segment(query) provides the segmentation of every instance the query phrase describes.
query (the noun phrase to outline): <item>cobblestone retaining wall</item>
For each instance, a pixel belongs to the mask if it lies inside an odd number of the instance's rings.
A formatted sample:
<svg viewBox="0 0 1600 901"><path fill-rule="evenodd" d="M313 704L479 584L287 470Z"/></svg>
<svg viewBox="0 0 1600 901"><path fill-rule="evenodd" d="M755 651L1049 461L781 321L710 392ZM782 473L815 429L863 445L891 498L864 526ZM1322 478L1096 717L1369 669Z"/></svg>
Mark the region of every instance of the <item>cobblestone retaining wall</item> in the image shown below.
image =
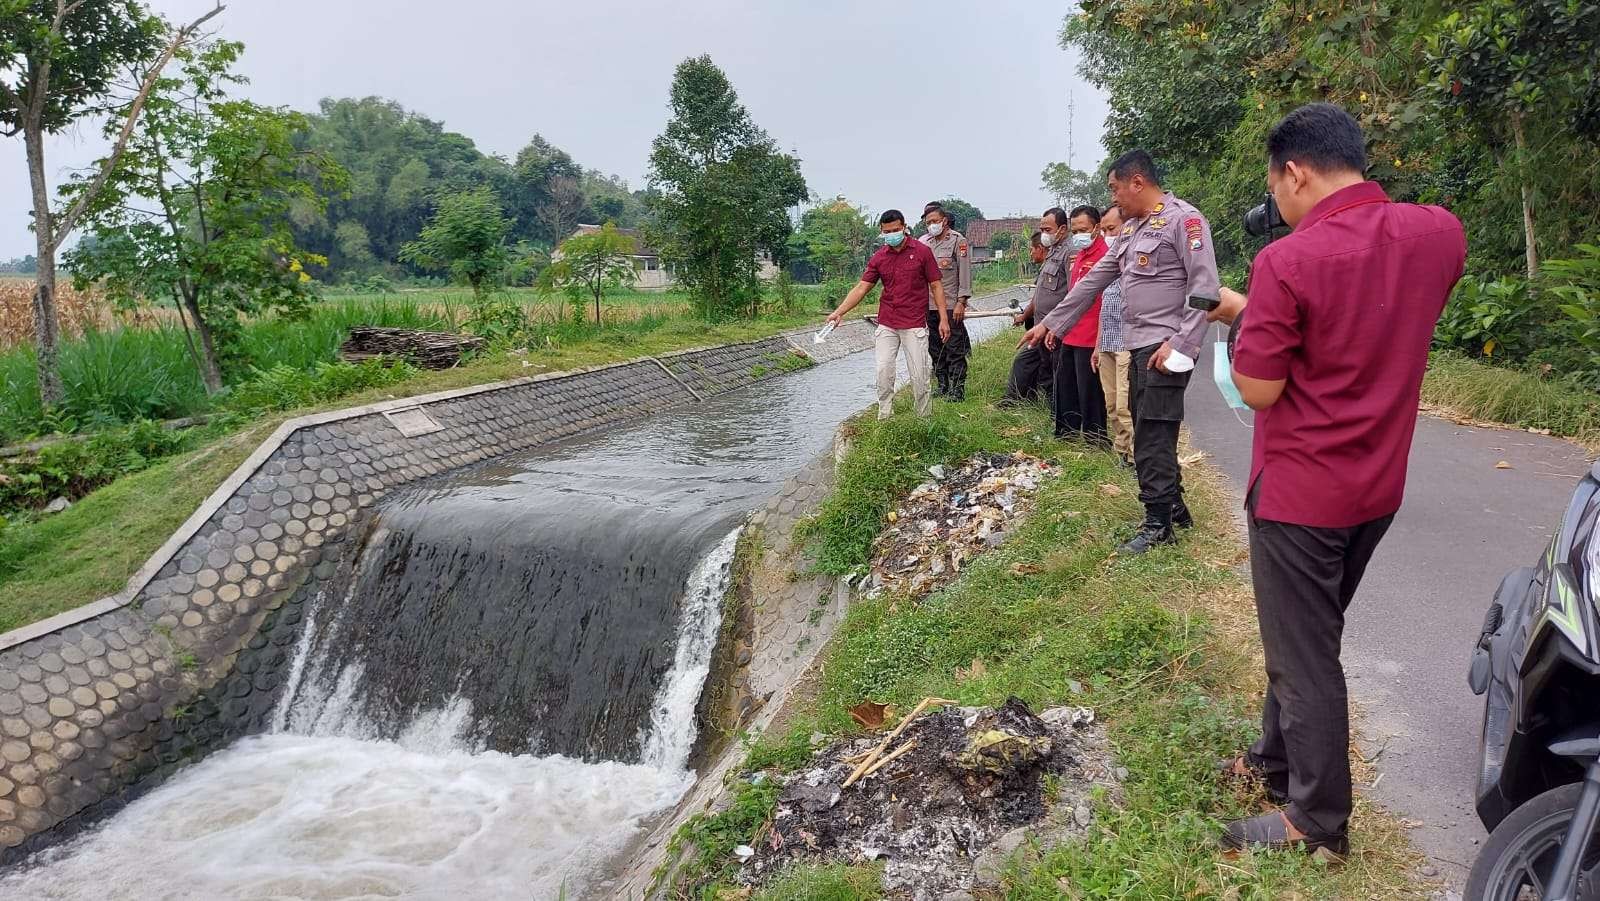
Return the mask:
<svg viewBox="0 0 1600 901"><path fill-rule="evenodd" d="M233 737L268 729L308 599L356 555L344 552L376 500L395 488L495 456L651 414L781 373L798 345L781 336L762 342L701 350L562 376L532 379L304 418L284 424L151 561L123 594L0 637L0 865L12 862L89 824Z"/></svg>

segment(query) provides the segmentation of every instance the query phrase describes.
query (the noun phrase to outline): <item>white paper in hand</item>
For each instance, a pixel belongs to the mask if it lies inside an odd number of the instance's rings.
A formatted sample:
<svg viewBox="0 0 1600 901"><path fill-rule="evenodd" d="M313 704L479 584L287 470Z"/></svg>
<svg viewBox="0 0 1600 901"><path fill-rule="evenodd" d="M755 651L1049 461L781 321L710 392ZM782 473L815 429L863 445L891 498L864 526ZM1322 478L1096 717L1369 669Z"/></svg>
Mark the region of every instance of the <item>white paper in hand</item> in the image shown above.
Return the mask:
<svg viewBox="0 0 1600 901"><path fill-rule="evenodd" d="M1176 373L1188 372L1194 369L1196 360L1173 349L1164 363L1165 367L1169 372Z"/></svg>
<svg viewBox="0 0 1600 901"><path fill-rule="evenodd" d="M833 322L829 322L818 332L814 336L813 340L814 344L819 345L824 343L828 337L834 330L837 325Z"/></svg>

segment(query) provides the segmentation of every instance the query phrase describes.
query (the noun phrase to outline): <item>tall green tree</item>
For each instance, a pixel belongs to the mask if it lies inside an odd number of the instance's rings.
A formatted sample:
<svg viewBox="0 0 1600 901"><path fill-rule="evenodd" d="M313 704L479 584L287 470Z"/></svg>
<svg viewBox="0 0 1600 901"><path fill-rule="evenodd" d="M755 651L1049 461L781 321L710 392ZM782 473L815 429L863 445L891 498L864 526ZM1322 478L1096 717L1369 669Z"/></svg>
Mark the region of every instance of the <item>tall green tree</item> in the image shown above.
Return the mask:
<svg viewBox="0 0 1600 901"><path fill-rule="evenodd" d="M205 22L222 11L220 5L189 24L174 30L133 0L0 0L0 134L23 137L32 197L37 266L33 299L39 388L42 402L49 408L61 404L66 396L56 368L58 324L55 308L56 255L101 190L136 129L146 101L163 67ZM112 149L95 174L59 214L52 210L44 147L44 136L62 131L110 106L117 124ZM117 98L117 78L131 73L138 86L129 97Z"/></svg>
<svg viewBox="0 0 1600 901"><path fill-rule="evenodd" d="M345 174L325 155L297 148L294 138L308 126L303 114L229 98L228 89L245 81L231 71L243 49L241 43L216 41L178 49L179 73L158 79L147 101L143 127L133 136L102 190L86 209L90 237L68 258L78 283L101 282L115 302L129 307L169 296L179 311L197 367L210 393L222 389L225 362L236 343L241 315L275 310L292 315L304 314L316 291L306 268L325 261L295 246L289 218L294 207L320 207L323 192L339 190ZM77 179L62 190L67 198L76 198L91 185L88 179Z"/></svg>
<svg viewBox="0 0 1600 901"><path fill-rule="evenodd" d="M877 229L865 208L854 206L842 199L807 209L802 215L799 226L790 240L790 255L795 263L808 269L823 280L834 281L854 279L864 267L877 243Z"/></svg>
<svg viewBox="0 0 1600 901"><path fill-rule="evenodd" d="M497 286L512 256L507 244L512 222L504 215L499 201L490 189L479 188L447 196L440 201L437 212L415 241L407 243L401 250L401 258L429 271L448 271L455 280L471 287L480 302L486 291Z"/></svg>
<svg viewBox="0 0 1600 901"><path fill-rule="evenodd" d="M1100 171L1093 174L1072 168L1065 163L1057 162L1047 165L1041 172L1042 187L1053 198L1057 206L1068 210L1085 204L1103 208L1109 204L1109 190L1104 176Z"/></svg>
<svg viewBox="0 0 1600 901"><path fill-rule="evenodd" d="M636 277L632 261L635 245L634 239L620 233L614 223L607 222L596 232L572 236L562 243L554 259L540 274L538 284L543 292L564 291L574 307L575 319L582 319L585 299L593 298L595 325L602 324L601 305L606 293L632 284Z"/></svg>
<svg viewBox="0 0 1600 901"><path fill-rule="evenodd" d="M1520 196L1526 274L1533 280L1539 269L1536 208L1541 170L1557 172L1560 179L1585 178L1593 184L1595 141L1600 138L1600 86L1593 67L1600 52L1600 2L1572 0L1480 0L1458 6L1440 21L1430 41L1429 60L1436 75L1437 96L1445 108L1460 117L1496 158L1507 162ZM1581 158L1565 161L1551 158L1551 151L1573 146L1573 137L1587 147L1588 167L1582 166ZM1578 163L1576 173L1562 162Z"/></svg>
<svg viewBox="0 0 1600 901"><path fill-rule="evenodd" d="M672 116L664 132L654 140L650 161L650 205L658 221L648 230L652 241L677 268L679 280L693 293L699 311L709 318L756 314L760 309L759 256L765 253L781 259L793 226L786 211L809 196L797 159L781 152L773 139L753 122L725 74L706 55L686 60L677 67L669 96Z"/></svg>

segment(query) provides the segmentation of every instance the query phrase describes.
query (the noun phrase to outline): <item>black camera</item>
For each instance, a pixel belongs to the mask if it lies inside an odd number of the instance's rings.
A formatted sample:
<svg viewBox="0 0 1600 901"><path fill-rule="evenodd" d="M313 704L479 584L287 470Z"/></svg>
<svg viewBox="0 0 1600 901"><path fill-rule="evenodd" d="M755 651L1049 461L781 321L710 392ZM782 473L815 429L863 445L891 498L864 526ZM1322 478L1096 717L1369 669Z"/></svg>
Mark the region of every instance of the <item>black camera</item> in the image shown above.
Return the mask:
<svg viewBox="0 0 1600 901"><path fill-rule="evenodd" d="M1287 226L1272 194L1269 192L1264 195L1264 202L1246 212L1243 221L1245 232L1257 237L1270 237L1273 230Z"/></svg>

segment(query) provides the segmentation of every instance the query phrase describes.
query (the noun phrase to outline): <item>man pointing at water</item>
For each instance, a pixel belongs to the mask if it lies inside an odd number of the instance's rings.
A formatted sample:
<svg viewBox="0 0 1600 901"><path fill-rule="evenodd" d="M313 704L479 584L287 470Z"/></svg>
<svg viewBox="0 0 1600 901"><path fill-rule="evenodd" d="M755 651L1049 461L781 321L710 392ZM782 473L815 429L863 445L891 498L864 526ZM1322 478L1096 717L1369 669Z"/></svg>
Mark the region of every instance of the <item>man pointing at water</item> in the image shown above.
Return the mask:
<svg viewBox="0 0 1600 901"><path fill-rule="evenodd" d="M1201 212L1163 189L1149 154L1137 149L1116 159L1107 177L1111 193L1126 222L1116 244L1022 340L1018 347L1059 341L1091 307L1105 288L1120 277L1123 302L1123 344L1131 353L1130 408L1134 422L1134 456L1145 517L1136 535L1118 549L1124 555L1141 555L1157 545L1176 543L1173 527L1188 528L1193 522L1183 498L1177 443L1184 412L1184 396L1207 324L1205 314L1187 304L1189 296L1217 299L1220 287L1209 226Z"/></svg>

